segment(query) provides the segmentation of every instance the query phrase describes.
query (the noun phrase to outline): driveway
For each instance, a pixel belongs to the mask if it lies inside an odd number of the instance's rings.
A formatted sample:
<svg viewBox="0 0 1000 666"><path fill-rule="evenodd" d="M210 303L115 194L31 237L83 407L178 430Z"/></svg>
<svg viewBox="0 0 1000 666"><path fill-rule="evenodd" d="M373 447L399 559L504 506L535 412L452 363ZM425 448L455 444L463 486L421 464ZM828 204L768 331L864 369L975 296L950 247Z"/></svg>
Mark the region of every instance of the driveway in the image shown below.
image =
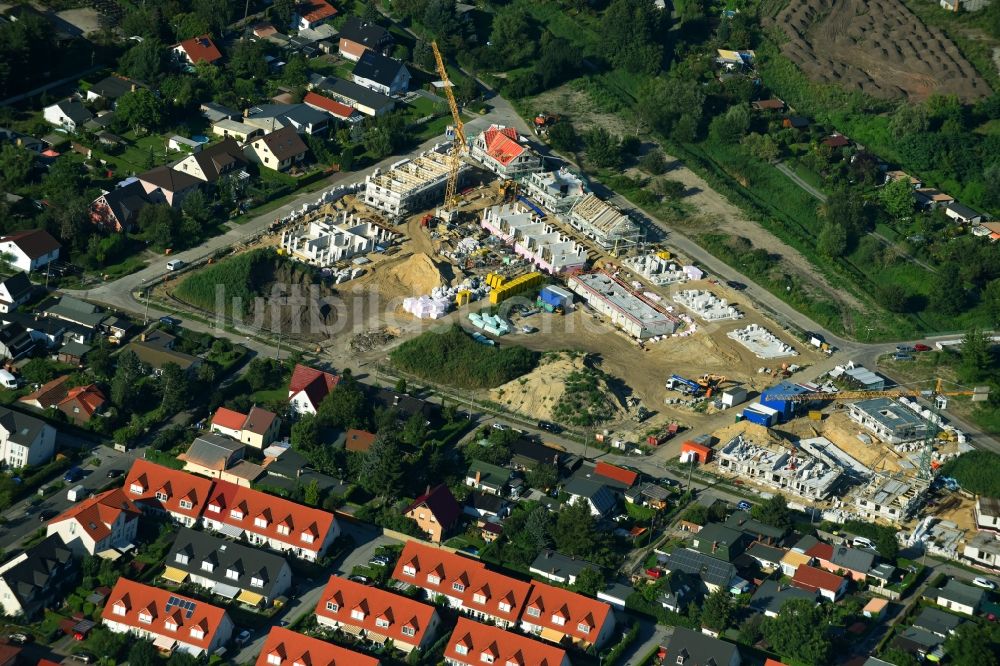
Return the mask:
<svg viewBox="0 0 1000 666"><path fill-rule="evenodd" d="M401 545L400 541L384 535L381 528L362 522L353 522L346 520L340 520L342 535L349 536L354 539L355 547L345 555L343 559L335 565L337 573L342 576L348 576L355 566L366 565L379 547L391 545Z"/></svg>

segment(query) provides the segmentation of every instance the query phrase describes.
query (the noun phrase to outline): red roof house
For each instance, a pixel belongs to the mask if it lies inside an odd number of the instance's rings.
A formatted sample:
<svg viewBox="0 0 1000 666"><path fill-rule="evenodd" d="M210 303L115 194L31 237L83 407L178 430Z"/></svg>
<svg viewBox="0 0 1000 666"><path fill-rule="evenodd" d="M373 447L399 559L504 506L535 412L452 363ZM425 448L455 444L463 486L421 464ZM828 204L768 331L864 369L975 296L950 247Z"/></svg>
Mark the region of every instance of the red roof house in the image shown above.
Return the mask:
<svg viewBox="0 0 1000 666"><path fill-rule="evenodd" d="M445 658L448 663L460 666L480 666L485 663L505 665L512 664L519 666L569 666L570 662L564 649L492 626L481 624L465 617L460 617L445 649Z"/></svg>
<svg viewBox="0 0 1000 666"><path fill-rule="evenodd" d="M120 577L109 597L102 613L103 624L114 633L130 633L152 641L157 648L165 652L177 650L196 656L211 654L228 642L232 634L233 624L225 610L205 602L181 596L175 593L139 583Z"/></svg>
<svg viewBox="0 0 1000 666"><path fill-rule="evenodd" d="M254 405L249 412L245 414L223 407L218 408L212 419L211 426L212 431L231 437L261 450L277 438L281 420L273 413Z"/></svg>
<svg viewBox="0 0 1000 666"><path fill-rule="evenodd" d="M211 64L221 59L222 55L208 34L185 40L174 46L173 51L177 56L185 60L190 64L194 65L202 62Z"/></svg>
<svg viewBox="0 0 1000 666"><path fill-rule="evenodd" d="M639 477L638 473L601 461L599 461L594 468L594 475L612 480L624 485L627 488L632 487L637 482Z"/></svg>
<svg viewBox="0 0 1000 666"><path fill-rule="evenodd" d="M131 500L123 489L115 488L77 503L66 511L49 521L47 528L47 535L59 534L62 539L75 553L95 555L110 549L125 548L135 540L141 510L137 504Z"/></svg>
<svg viewBox="0 0 1000 666"><path fill-rule="evenodd" d="M316 619L320 625L335 628L345 627L352 633L365 632L365 640L382 643L392 641L393 646L406 652L429 645L434 641L440 622L434 606L422 603L410 598L335 576L331 576L315 608Z"/></svg>
<svg viewBox="0 0 1000 666"><path fill-rule="evenodd" d="M353 108L327 97L311 91L304 96L302 101L307 105L318 110L323 111L341 120L347 120L354 112Z"/></svg>
<svg viewBox="0 0 1000 666"><path fill-rule="evenodd" d="M446 485L441 484L429 490L419 497L404 511L404 515L414 520L433 542L440 543L452 528L456 526L463 511L461 506Z"/></svg>
<svg viewBox="0 0 1000 666"><path fill-rule="evenodd" d="M293 20L293 26L299 30L305 30L314 28L336 15L337 11L334 7L324 0L305 0L298 3Z"/></svg>
<svg viewBox="0 0 1000 666"><path fill-rule="evenodd" d="M145 511L168 513L177 522L189 527L197 523L213 486L213 480L155 464L143 459L137 459L133 464L122 488L129 498L134 501Z"/></svg>
<svg viewBox="0 0 1000 666"><path fill-rule="evenodd" d="M472 156L483 164L486 168L503 177L509 177L531 171L539 170L541 166L541 159L524 144L520 143L521 138L515 128L498 125L492 125L478 136L473 143Z"/></svg>
<svg viewBox="0 0 1000 666"><path fill-rule="evenodd" d="M794 586L804 590L819 593L832 601L836 601L846 590L847 578L835 574L809 565L799 565L791 581Z"/></svg>
<svg viewBox="0 0 1000 666"><path fill-rule="evenodd" d="M357 429L349 429L345 436L345 449L350 452L355 452L364 453L368 451L374 443L377 437L374 433L369 432Z"/></svg>
<svg viewBox="0 0 1000 666"><path fill-rule="evenodd" d="M490 570L479 560L474 560L452 552L412 541L406 544L393 571L393 578L423 589L431 596L440 595L448 597L451 605L463 611L491 621L503 628L514 626L522 612L530 588L530 584Z"/></svg>
<svg viewBox="0 0 1000 666"><path fill-rule="evenodd" d="M339 381L339 376L299 364L294 369L290 381L288 399L294 412L301 414L315 414L321 402L333 389Z"/></svg>
<svg viewBox="0 0 1000 666"><path fill-rule="evenodd" d="M591 646L599 648L610 638L614 631L615 621L609 604L568 590L534 581L521 617L521 628L528 632L538 634L544 639L560 644L567 639L585 649Z"/></svg>
<svg viewBox="0 0 1000 666"><path fill-rule="evenodd" d="M379 659L315 638L301 634L279 626L274 626L270 630L254 666L341 666L379 666Z"/></svg>
<svg viewBox="0 0 1000 666"><path fill-rule="evenodd" d="M261 545L311 561L318 559L340 533L339 526L332 513L300 504L256 490L219 480L215 482L204 508L201 521L206 528L231 536L244 537L250 544Z"/></svg>

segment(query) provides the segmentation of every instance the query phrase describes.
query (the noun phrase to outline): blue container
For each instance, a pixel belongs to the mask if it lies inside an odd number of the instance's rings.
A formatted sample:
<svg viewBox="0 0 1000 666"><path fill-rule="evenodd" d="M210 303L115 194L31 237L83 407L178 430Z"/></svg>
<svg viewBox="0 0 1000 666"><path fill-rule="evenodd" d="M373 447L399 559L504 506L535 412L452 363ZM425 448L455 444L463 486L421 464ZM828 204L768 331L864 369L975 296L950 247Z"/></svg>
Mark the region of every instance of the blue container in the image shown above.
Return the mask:
<svg viewBox="0 0 1000 666"><path fill-rule="evenodd" d="M775 418L773 415L766 414L749 409L745 409L743 412L743 419L755 424L770 427L774 424Z"/></svg>

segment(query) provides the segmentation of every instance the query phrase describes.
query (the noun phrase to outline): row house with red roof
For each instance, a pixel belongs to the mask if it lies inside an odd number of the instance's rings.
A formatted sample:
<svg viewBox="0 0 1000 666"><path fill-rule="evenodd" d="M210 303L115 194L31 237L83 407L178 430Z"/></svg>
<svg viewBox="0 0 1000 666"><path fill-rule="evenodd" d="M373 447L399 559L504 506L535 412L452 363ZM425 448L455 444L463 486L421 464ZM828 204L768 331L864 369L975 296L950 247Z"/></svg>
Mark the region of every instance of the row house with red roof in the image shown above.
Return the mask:
<svg viewBox="0 0 1000 666"><path fill-rule="evenodd" d="M538 582L533 582L521 620L522 629L554 643L563 644L566 639L584 649L592 646L599 647L604 644L614 631L615 621L608 604L565 589Z"/></svg>
<svg viewBox="0 0 1000 666"><path fill-rule="evenodd" d="M213 480L161 466L140 458L134 462L126 478L123 489L128 497L147 512L167 515L175 522L191 528L198 522L213 485Z"/></svg>
<svg viewBox="0 0 1000 666"><path fill-rule="evenodd" d="M503 179L520 177L536 171L541 171L543 167L541 156L529 147L525 139L519 135L516 128L493 124L474 139L470 153L472 158Z"/></svg>
<svg viewBox="0 0 1000 666"><path fill-rule="evenodd" d="M77 503L66 511L52 519L47 526L47 537L57 533L62 540L77 555L87 554L94 555L112 549L122 549L133 543L136 537L139 519L142 513L138 505L130 499L123 489L115 488Z"/></svg>
<svg viewBox="0 0 1000 666"><path fill-rule="evenodd" d="M530 589L530 584L487 569L481 561L470 559L444 549L439 549L416 542L408 542L404 548L393 573L393 578L424 590L429 598L443 596L450 605L478 619L491 622L503 628L515 626L523 608Z"/></svg>
<svg viewBox="0 0 1000 666"><path fill-rule="evenodd" d="M316 606L315 611L318 623L322 626L343 631L362 638L370 642L384 644L390 641L394 647L408 653L432 644L440 626L440 619L434 606L430 605L380 589L335 576L331 576Z"/></svg>
<svg viewBox="0 0 1000 666"><path fill-rule="evenodd" d="M309 561L317 561L341 532L332 513L302 505L276 496L221 480L215 482L201 517L202 526L237 539L244 539L252 545L263 545L277 551L290 553Z"/></svg>
<svg viewBox="0 0 1000 666"><path fill-rule="evenodd" d="M339 376L299 364L294 368L289 384L288 399L292 412L301 415L310 414L315 415L321 402L333 389L339 381Z"/></svg>
<svg viewBox="0 0 1000 666"><path fill-rule="evenodd" d="M481 624L466 618L460 618L446 646L444 655L446 663L452 666L479 666L483 664L498 664L502 666L570 666L570 661L566 653L562 648L544 643L492 626Z"/></svg>
<svg viewBox="0 0 1000 666"><path fill-rule="evenodd" d="M301 634L279 626L271 628L254 666L380 666L380 661L376 658L312 637Z"/></svg>
<svg viewBox="0 0 1000 666"><path fill-rule="evenodd" d="M341 532L333 514L225 481L211 479L157 465L145 460L136 460L129 472L123 488L126 495L145 511L169 515L176 523L191 527L200 522L204 527L235 539L243 539L253 545L261 545L311 561L318 560Z"/></svg>
<svg viewBox="0 0 1000 666"><path fill-rule="evenodd" d="M228 642L235 626L225 610L210 604L126 579L120 578L111 592L102 614L102 622L111 631L117 633L128 633L144 639L151 640L160 651L167 653L177 650L196 657L213 653Z"/></svg>

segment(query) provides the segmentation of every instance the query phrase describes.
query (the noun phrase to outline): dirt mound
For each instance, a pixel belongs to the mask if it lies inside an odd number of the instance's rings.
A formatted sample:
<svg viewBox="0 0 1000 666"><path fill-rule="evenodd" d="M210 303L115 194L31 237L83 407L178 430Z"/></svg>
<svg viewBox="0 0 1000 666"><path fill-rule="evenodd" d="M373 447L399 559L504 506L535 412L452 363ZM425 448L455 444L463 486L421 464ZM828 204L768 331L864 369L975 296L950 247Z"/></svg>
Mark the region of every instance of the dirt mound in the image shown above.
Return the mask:
<svg viewBox="0 0 1000 666"><path fill-rule="evenodd" d="M590 364L590 356L559 352L546 355L535 370L517 379L490 390L490 399L515 412L533 419L555 421L569 424L587 414L595 421L601 422L618 420L626 416L628 412L623 402L609 384L609 378Z"/></svg>
<svg viewBox="0 0 1000 666"><path fill-rule="evenodd" d="M748 440L761 445L788 446L787 442L773 431L763 426L746 421L742 421L727 426L712 433L718 440L717 448L721 449L735 437L741 435Z"/></svg>
<svg viewBox="0 0 1000 666"><path fill-rule="evenodd" d="M937 28L925 25L899 0L792 0L770 23L779 27L787 34L788 40L782 47L783 53L800 67L812 80L838 85L849 91L857 90L876 97L887 98L905 97L918 102L932 94L954 94L964 100L972 100L991 94L990 88L952 42Z"/></svg>
<svg viewBox="0 0 1000 666"><path fill-rule="evenodd" d="M376 273L375 283L385 297L400 297L417 296L429 294L433 289L445 285L445 279L439 267L427 254L421 252L412 255L398 263Z"/></svg>

